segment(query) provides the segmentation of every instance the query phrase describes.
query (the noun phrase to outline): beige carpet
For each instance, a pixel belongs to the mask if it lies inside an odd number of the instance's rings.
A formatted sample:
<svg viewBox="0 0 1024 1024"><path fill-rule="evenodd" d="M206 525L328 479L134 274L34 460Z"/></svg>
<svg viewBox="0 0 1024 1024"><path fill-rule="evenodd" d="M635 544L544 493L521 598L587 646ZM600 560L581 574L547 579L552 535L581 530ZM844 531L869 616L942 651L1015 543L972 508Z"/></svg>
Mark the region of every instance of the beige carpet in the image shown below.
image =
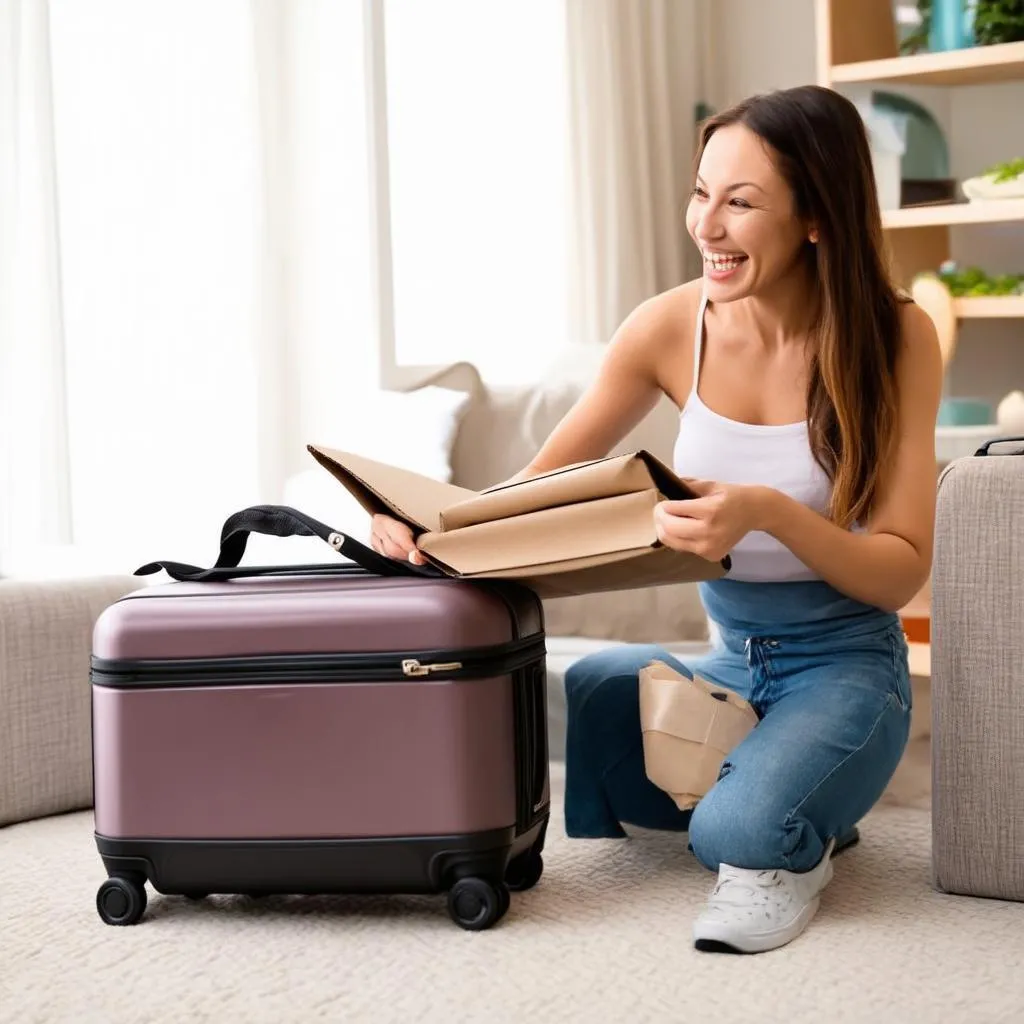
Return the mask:
<svg viewBox="0 0 1024 1024"><path fill-rule="evenodd" d="M103 873L91 839L91 814L68 815L0 830L0 1020L5 1022L288 1021L737 1021L1006 1022L1024 1020L1024 905L944 896L929 887L929 818L924 810L883 805L865 821L862 844L839 857L819 915L805 935L784 950L751 958L697 953L691 947L689 925L712 879L687 853L680 837L646 834L622 841L570 842L553 821L543 881L534 891L514 896L510 914L489 933L465 933L450 923L441 898L274 898L261 903L240 897L214 897L205 905L151 894L147 917L134 928L111 928L98 921L92 900Z"/></svg>

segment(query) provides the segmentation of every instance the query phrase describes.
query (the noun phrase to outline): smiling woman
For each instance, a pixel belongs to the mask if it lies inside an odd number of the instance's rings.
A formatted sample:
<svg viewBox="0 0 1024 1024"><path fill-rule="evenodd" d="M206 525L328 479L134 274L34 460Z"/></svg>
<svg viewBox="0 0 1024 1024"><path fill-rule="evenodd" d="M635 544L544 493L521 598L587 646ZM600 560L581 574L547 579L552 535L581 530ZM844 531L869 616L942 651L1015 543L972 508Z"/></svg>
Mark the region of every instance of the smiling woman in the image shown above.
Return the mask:
<svg viewBox="0 0 1024 1024"><path fill-rule="evenodd" d="M592 654L570 667L565 677L567 708L565 822L572 837L624 837L623 823L689 833L689 849L719 877L706 908L693 925L698 949L761 952L788 943L806 928L832 875L832 855L857 839L857 824L883 793L907 745L911 706L907 644L896 613L929 575L935 505L933 432L943 372L936 334L928 315L896 294L884 262L878 201L864 126L853 104L827 89L804 87L752 98L703 125L686 228L704 256L702 277L652 297L633 310L615 334L597 379L548 439L521 478L604 454L666 393L681 409L674 465L698 497L661 503L654 513L658 537L664 545L710 558L732 556L727 577L700 585L716 644L709 656L683 664L661 647L634 645ZM639 712L638 673L654 659L732 690L752 704L760 722L725 759L717 781L692 811L682 811L647 775Z"/></svg>

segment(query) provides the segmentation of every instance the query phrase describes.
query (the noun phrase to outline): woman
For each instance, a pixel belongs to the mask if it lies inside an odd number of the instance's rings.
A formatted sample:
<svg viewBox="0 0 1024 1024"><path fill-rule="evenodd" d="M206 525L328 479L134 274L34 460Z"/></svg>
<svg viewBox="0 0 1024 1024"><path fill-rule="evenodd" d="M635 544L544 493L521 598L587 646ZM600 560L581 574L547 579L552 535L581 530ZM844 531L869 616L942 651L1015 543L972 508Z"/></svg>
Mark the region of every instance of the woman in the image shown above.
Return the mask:
<svg viewBox="0 0 1024 1024"><path fill-rule="evenodd" d="M896 613L922 586L930 572L935 495L934 431L943 373L937 338L928 314L899 296L887 276L870 152L861 118L852 103L826 88L802 87L752 98L706 122L702 130L686 229L704 256L703 276L644 302L624 321L611 343L598 378L555 430L521 477L604 455L667 393L681 409L674 467L699 495L695 500L662 502L654 514L661 543L715 560L729 553L733 567L724 579L699 585L714 640L712 652L685 665L653 645L628 645L584 657L567 672L566 829L573 837L622 837L622 824L689 832L689 848L719 879L693 929L698 949L757 952L779 947L803 932L832 874L831 856L857 838L856 824L878 800L897 767L908 737L911 697L905 638ZM637 672L654 657L734 690L753 704L760 723L725 760L718 780L692 812L683 812L645 776L638 706ZM390 556L419 558L411 535L399 523L381 518L374 523L374 546Z"/></svg>

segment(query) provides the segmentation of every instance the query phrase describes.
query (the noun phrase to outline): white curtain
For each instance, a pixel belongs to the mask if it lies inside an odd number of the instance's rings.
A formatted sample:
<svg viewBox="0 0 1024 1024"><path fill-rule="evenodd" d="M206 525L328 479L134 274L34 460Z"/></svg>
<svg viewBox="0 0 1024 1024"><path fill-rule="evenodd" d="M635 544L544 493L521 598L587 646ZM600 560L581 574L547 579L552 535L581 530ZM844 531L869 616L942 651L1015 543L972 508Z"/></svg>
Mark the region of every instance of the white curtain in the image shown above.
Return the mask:
<svg viewBox="0 0 1024 1024"><path fill-rule="evenodd" d="M336 406L364 393L376 370L369 287L363 4L332 0L176 0L174 5L130 0L0 0L0 189L0 368L2 479L0 573L126 571L160 556L208 564L215 554L220 519L246 504L281 500L286 477L311 465L304 443L329 436Z"/></svg>
<svg viewBox="0 0 1024 1024"><path fill-rule="evenodd" d="M68 542L71 535L71 508L69 488L64 344L62 320L48 14L47 4L31 0L0 0L0 556L19 545Z"/></svg>
<svg viewBox="0 0 1024 1024"><path fill-rule="evenodd" d="M627 314L644 299L684 281L698 271L683 219L695 142L695 112L701 99L703 34L699 0L567 0L571 158L570 282L573 341L606 343Z"/></svg>

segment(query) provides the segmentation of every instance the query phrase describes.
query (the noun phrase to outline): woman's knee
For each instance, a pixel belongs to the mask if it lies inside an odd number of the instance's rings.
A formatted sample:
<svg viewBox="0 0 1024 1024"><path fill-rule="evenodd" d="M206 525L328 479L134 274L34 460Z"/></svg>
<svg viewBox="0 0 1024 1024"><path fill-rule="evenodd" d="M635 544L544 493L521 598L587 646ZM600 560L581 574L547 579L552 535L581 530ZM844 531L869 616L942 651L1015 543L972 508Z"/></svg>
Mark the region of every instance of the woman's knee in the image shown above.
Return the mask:
<svg viewBox="0 0 1024 1024"><path fill-rule="evenodd" d="M693 809L689 829L689 844L695 856L708 869L717 871L721 864L747 869L781 869L801 871L814 866L820 856L807 865L793 863L793 853L807 847L806 837L800 834L806 823L789 821L787 807L780 801L771 800L766 794L749 791L745 792L738 779L725 778L718 782Z"/></svg>

